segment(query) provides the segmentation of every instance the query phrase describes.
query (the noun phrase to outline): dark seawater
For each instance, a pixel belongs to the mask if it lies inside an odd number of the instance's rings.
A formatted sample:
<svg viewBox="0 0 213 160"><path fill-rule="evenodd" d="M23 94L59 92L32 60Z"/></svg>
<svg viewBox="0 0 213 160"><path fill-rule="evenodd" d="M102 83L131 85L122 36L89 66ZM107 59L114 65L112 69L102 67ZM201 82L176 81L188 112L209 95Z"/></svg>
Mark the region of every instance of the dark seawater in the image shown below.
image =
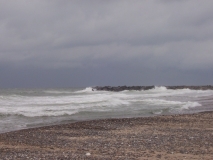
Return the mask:
<svg viewBox="0 0 213 160"><path fill-rule="evenodd" d="M94 91L89 87L84 89L82 88L76 89L72 88L64 89L0 89L0 133L4 132L34 127L56 124L66 123L84 120L88 120L106 118L140 117L171 114L178 114L193 113L213 110L212 104L213 100L213 90L196 90L184 89L172 90L162 86L156 88L144 91L124 91L118 92Z"/></svg>

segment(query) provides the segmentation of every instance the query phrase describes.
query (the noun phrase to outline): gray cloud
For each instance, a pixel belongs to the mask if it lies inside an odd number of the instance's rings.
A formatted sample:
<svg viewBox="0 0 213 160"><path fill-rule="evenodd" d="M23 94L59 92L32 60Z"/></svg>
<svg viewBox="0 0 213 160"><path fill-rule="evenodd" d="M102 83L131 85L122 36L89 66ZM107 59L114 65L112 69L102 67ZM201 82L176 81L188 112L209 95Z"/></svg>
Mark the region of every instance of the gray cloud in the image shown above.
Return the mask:
<svg viewBox="0 0 213 160"><path fill-rule="evenodd" d="M137 0L129 1L125 0L109 1L80 1L34 0L30 1L24 0L12 1L0 0L0 65L5 67L4 72L8 68L36 68L36 70L64 70L69 69L73 71L78 70L82 75L87 71L95 70L93 77L97 74L102 74L101 69L110 72L109 68L113 65L118 69L117 73L121 72L123 66L129 66L129 72L137 68L145 73L150 71L154 74L156 70L173 70L182 75L189 71L195 75L194 71L198 70L206 73L213 68L213 34L212 30L213 26L213 2L209 0L199 1L201 0L157 0L143 1Z"/></svg>

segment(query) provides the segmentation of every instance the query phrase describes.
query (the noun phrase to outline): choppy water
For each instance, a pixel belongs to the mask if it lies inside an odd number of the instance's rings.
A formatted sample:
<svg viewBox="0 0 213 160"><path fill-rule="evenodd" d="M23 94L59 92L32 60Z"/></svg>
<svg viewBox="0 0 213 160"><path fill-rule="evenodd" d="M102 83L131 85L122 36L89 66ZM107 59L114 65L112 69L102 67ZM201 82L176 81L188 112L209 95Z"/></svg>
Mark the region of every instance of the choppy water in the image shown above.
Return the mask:
<svg viewBox="0 0 213 160"><path fill-rule="evenodd" d="M166 87L155 87L155 89L144 91L126 91L118 92L96 91L92 91L92 88L80 89L5 89L0 89L0 132L4 132L26 128L71 122L83 120L87 120L105 118L135 117L159 115L171 114L192 113L213 110L212 104L213 100L213 90L208 90L204 91L200 90L194 90L186 89L174 90L166 89Z"/></svg>

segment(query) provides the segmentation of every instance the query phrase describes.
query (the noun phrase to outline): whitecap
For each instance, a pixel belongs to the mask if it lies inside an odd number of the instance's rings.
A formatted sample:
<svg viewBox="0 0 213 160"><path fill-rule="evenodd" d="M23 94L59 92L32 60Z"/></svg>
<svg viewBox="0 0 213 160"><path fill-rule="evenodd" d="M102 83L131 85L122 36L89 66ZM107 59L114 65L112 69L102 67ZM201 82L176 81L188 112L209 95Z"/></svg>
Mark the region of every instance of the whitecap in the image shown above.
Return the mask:
<svg viewBox="0 0 213 160"><path fill-rule="evenodd" d="M196 102L187 102L180 108L183 109L187 109L197 107L202 106L200 103Z"/></svg>
<svg viewBox="0 0 213 160"><path fill-rule="evenodd" d="M88 87L82 90L76 91L73 93L90 93L96 90L91 87Z"/></svg>

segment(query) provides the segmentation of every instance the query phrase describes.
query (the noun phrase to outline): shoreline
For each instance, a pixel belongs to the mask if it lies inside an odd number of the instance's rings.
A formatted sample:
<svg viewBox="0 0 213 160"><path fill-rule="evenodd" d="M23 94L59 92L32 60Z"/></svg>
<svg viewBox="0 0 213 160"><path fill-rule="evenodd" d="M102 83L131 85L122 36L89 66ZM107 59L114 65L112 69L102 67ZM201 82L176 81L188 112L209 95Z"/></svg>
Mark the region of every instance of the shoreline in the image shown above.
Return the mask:
<svg viewBox="0 0 213 160"><path fill-rule="evenodd" d="M204 112L189 114L169 115L165 115L150 117L101 119L99 120L81 121L72 123L26 129L3 133L0 134L0 159L23 159L32 158L36 159L40 158L47 159L118 159L184 159L212 159L213 155L213 110Z"/></svg>
<svg viewBox="0 0 213 160"><path fill-rule="evenodd" d="M127 115L126 117L121 116L116 117L112 117L106 118L106 117L94 119L89 119L77 120L69 121L71 120L66 120L61 122L49 124L40 125L31 127L27 127L14 130L10 130L2 132L0 132L0 136L1 134L5 134L7 133L21 131L23 130L34 129L46 127L58 126L70 124L74 123L85 122L95 121L106 120L128 119L147 118L157 117L166 116L170 116L174 115L172 116L185 115L189 115L203 113L213 112L213 110L208 110L204 111L198 111L196 112L192 111L184 113L185 112L181 113L173 113L161 114L145 115L141 116L137 116L135 117L131 115Z"/></svg>

